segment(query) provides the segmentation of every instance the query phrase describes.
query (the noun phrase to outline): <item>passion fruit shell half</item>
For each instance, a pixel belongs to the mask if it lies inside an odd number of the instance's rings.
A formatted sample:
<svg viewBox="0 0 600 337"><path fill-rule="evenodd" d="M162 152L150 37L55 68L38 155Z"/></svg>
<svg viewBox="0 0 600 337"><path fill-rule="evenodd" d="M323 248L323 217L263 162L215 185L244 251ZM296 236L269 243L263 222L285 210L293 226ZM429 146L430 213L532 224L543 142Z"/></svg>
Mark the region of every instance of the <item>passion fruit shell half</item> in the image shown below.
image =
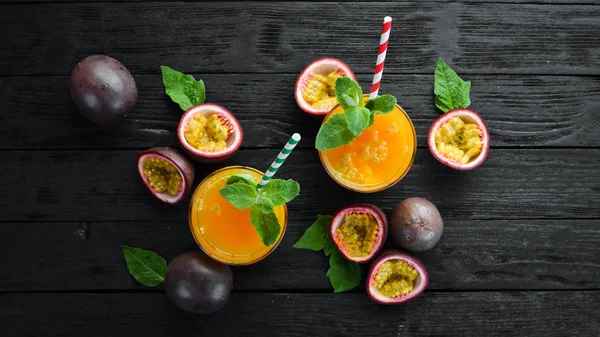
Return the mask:
<svg viewBox="0 0 600 337"><path fill-rule="evenodd" d="M324 118L328 113L337 103L335 96L335 80L341 76L347 77L356 80L355 76L350 67L338 59L332 58L322 58L312 62L300 73L295 86L295 98L298 105L303 111L312 116Z"/></svg>
<svg viewBox="0 0 600 337"><path fill-rule="evenodd" d="M488 155L490 142L488 130L482 118L475 112L469 109L455 109L448 112L438 118L432 125L429 131L428 140L428 145L431 152L438 161L452 168L459 170L470 170L475 168L482 164Z"/></svg>
<svg viewBox="0 0 600 337"><path fill-rule="evenodd" d="M346 259L358 263L364 263L372 259L382 248L386 238L388 229L388 221L381 209L371 204L356 204L345 207L337 212L330 225L330 236L338 249Z"/></svg>
<svg viewBox="0 0 600 337"><path fill-rule="evenodd" d="M223 107L215 104L204 104L194 106L187 110L183 115L178 126L178 135L181 145L191 158L200 162L218 162L226 159L233 155L242 143L243 135L242 129L238 121L232 113Z"/></svg>
<svg viewBox="0 0 600 337"><path fill-rule="evenodd" d="M181 201L189 191L194 180L195 170L193 163L179 151L169 147L154 147L143 152L138 156L137 163L138 172L142 180L152 195L158 199L168 204L175 204Z"/></svg>
<svg viewBox="0 0 600 337"><path fill-rule="evenodd" d="M384 253L374 261L370 269L366 283L366 289L370 298L377 303L389 305L404 303L420 295L425 289L428 283L428 274L424 266L416 259L398 251L390 251Z"/></svg>

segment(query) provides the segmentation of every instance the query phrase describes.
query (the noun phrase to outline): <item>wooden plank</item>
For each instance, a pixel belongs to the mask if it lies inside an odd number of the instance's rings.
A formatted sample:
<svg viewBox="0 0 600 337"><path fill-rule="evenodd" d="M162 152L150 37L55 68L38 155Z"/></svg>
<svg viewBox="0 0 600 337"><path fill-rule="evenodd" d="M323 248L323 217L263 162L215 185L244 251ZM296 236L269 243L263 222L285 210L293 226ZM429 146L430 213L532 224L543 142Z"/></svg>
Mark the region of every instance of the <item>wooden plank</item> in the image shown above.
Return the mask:
<svg viewBox="0 0 600 337"><path fill-rule="evenodd" d="M0 75L51 74L67 75L78 62L89 54L104 53L117 58L136 74L158 73L159 65L166 64L186 72L284 72L299 73L305 65L316 58L326 56L341 58L357 72L372 73L383 13L393 16L396 20L386 62L386 73L431 73L439 56L444 57L459 73L508 74L600 74L600 7L595 6L435 3L350 3L333 6L327 3L293 2L282 6L270 3L130 3L7 5L2 7L1 28L12 33L0 35ZM361 27L352 31L347 27Z"/></svg>
<svg viewBox="0 0 600 337"><path fill-rule="evenodd" d="M427 253L413 254L423 262L429 273L430 279L428 290L465 290L588 289L600 289L600 222L596 220L446 220L443 237L436 247ZM0 291L64 290L75 291L148 289L132 279L126 268L119 245L126 244L155 251L169 261L183 252L198 249L185 221L163 223L143 222L74 223L70 222L48 223L1 223L0 228L0 243L6 256L16 257L6 260L0 272ZM234 288L238 291L332 291L326 273L328 266L327 258L321 253L291 248L308 226L311 221L290 221L283 241L274 253L258 264L234 268ZM34 249L24 249L23 242ZM387 248L394 248L389 239ZM363 285L355 291L365 291ZM88 234L82 236L85 226Z"/></svg>
<svg viewBox="0 0 600 337"><path fill-rule="evenodd" d="M521 4L519 3L528 4L559 4L580 5L597 4L597 2L593 0L427 0L430 2L436 2L445 3L449 2L470 3L506 3ZM59 2L64 3L75 3L98 2L97 0L0 0L0 4L5 3L10 4L14 3L23 4L33 4ZM363 0L359 1L353 0L339 0L336 2L359 2L363 3L380 2L392 2L396 3L411 2L406 0L401 1L395 0ZM147 0L105 0L102 2L152 2ZM186 0L186 2L204 2L204 0ZM289 2L296 1L298 0L280 0L280 2ZM302 2L317 2L314 0L305 0ZM245 2L243 1L233 1L227 0L230 2Z"/></svg>
<svg viewBox="0 0 600 337"><path fill-rule="evenodd" d="M138 104L127 118L115 125L107 127L94 126L74 111L68 91L66 77L0 77L0 149L43 149L136 148L143 149L158 145L179 147L176 130L182 111L165 95L160 75L136 75L139 92ZM479 112L488 125L493 147L557 147L600 147L600 78L569 76L488 76L474 75L467 78L472 81L472 108ZM313 147L320 121L306 115L298 107L292 95L296 74L231 75L195 74L196 78L202 78L206 83L208 101L226 106L237 116L244 130L243 147L281 147L293 132L300 132L304 138L299 147ZM417 130L419 144L424 148L429 127L440 113L433 103L433 75L408 75L386 74L382 85L386 92L396 95L401 105L410 115ZM371 80L368 74L357 76L367 92ZM32 108L31 97L33 93L43 106Z"/></svg>
<svg viewBox="0 0 600 337"><path fill-rule="evenodd" d="M302 193L289 207L292 220L313 220L316 212L331 213L350 202L368 202L376 204L388 211L401 200L409 196L421 196L431 199L447 219L505 219L546 218L600 218L600 178L600 150L528 150L493 149L482 167L468 172L457 172L438 163L427 150L419 150L412 169L398 185L379 193L364 195L347 191L327 176L315 151L302 149L294 152L279 172L278 176L298 180L302 187ZM0 187L9 198L0 207L2 221L186 221L189 197L177 206L163 204L151 197L141 182L134 165L139 151L1 151L0 160L6 168ZM211 165L197 165L196 184L209 173L223 166L239 164L264 170L279 151L274 150L243 150L224 163Z"/></svg>
<svg viewBox="0 0 600 337"><path fill-rule="evenodd" d="M563 292L438 293L426 293L413 301L400 306L384 307L371 302L365 294L234 294L227 306L216 313L205 315L191 315L175 307L164 294L153 293L129 294L8 294L0 296L0 313L3 319L3 331L8 335L39 336L105 336L109 334L123 336L188 336L192 333L204 336L305 336L309 330L313 336L480 336L527 337L551 336L595 337L600 330L598 315L600 308L600 291Z"/></svg>

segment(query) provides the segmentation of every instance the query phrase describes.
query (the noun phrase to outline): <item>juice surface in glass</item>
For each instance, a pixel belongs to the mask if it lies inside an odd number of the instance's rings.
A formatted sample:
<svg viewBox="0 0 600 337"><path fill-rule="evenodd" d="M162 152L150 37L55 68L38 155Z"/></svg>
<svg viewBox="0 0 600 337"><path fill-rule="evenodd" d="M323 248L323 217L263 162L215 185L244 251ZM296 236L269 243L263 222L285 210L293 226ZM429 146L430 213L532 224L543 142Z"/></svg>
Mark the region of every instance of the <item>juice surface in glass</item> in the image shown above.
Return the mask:
<svg viewBox="0 0 600 337"><path fill-rule="evenodd" d="M264 174L252 168L237 166L231 166L217 170L203 180L196 189L192 197L189 212L189 223L192 234L203 251L214 259L227 264L236 265L246 265L260 261L272 252L280 242L286 229L287 221L287 209L285 204L274 208L275 213L281 226L281 232L275 243L269 247L265 247L250 221L249 209L239 210L229 203L220 195L219 190L226 185L226 181L230 176L240 174L251 175L257 184Z"/></svg>
<svg viewBox="0 0 600 337"><path fill-rule="evenodd" d="M368 193L380 191L390 187L402 179L412 166L416 153L416 134L413 124L404 110L397 103L390 113L383 115L375 115L375 123L350 143L336 149L325 151L319 151L320 159L328 173L337 183L346 188L357 192ZM325 121L335 114L343 113L343 108L338 105L334 107L326 117ZM364 104L368 99L368 94L363 97Z"/></svg>

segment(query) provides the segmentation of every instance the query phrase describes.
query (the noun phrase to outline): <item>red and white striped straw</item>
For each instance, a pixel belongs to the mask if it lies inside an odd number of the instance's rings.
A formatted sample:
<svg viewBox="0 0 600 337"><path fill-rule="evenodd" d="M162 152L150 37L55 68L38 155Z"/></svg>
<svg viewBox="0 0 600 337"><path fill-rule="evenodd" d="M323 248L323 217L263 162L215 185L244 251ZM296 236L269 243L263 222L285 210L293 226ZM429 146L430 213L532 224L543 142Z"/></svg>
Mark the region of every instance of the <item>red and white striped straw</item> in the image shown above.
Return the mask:
<svg viewBox="0 0 600 337"><path fill-rule="evenodd" d="M377 98L378 94L383 71L385 58L387 53L388 41L390 33L392 21L392 17L386 16L384 19L383 24L378 53L376 67L369 98L372 99Z"/></svg>

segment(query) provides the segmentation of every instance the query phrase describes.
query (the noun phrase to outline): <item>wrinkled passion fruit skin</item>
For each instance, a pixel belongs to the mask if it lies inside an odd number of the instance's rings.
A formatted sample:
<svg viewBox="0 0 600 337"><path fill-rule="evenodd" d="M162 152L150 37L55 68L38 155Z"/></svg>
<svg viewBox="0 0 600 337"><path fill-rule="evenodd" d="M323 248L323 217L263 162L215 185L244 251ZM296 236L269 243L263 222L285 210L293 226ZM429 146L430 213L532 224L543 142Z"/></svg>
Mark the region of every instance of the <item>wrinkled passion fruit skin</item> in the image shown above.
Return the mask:
<svg viewBox="0 0 600 337"><path fill-rule="evenodd" d="M371 260L381 251L386 240L388 231L388 220L383 211L377 206L370 204L353 204L340 209L333 217L329 227L330 237L343 256L348 260L361 264L366 263ZM373 216L377 222L378 228L377 237L368 255L363 257L355 257L350 255L343 246L336 233L337 228L344 222L344 217L352 213L365 214L369 214Z"/></svg>
<svg viewBox="0 0 600 337"><path fill-rule="evenodd" d="M415 258L395 250L386 250L376 259L372 262L366 281L366 289L367 293L372 300L377 303L387 305L394 305L410 301L421 294L426 289L428 282L428 275L427 271L421 262ZM373 287L373 283L376 276L382 263L394 259L399 259L407 263L417 271L419 275L413 285L413 289L404 295L394 298L387 298L378 293Z"/></svg>
<svg viewBox="0 0 600 337"><path fill-rule="evenodd" d="M422 252L430 249L435 246L441 237L443 232L443 220L436 206L424 198L413 197L401 201L393 210L390 220L391 226L390 230L393 241L401 248L414 252Z"/></svg>
<svg viewBox="0 0 600 337"><path fill-rule="evenodd" d="M230 299L233 282L233 275L230 267L214 260L201 252L187 252L173 259L169 264L166 271L165 282L165 289L167 294L176 305L182 309L197 314L214 312L224 307Z"/></svg>
<svg viewBox="0 0 600 337"><path fill-rule="evenodd" d="M92 55L81 61L73 70L70 77L70 93L77 109L85 118L98 125L105 125L114 123L127 115L135 105L137 100L137 89L136 84L132 76L125 66L115 59L105 55Z"/></svg>
<svg viewBox="0 0 600 337"><path fill-rule="evenodd" d="M140 153L137 160L137 168L141 179L152 195L164 202L170 204L175 204L183 200L191 188L195 177L195 167L191 160L178 151L170 147L154 147ZM147 156L158 157L156 158L166 159L176 167L182 174L182 187L179 194L173 197L169 197L164 195L159 195L150 185L142 170L143 162Z"/></svg>

